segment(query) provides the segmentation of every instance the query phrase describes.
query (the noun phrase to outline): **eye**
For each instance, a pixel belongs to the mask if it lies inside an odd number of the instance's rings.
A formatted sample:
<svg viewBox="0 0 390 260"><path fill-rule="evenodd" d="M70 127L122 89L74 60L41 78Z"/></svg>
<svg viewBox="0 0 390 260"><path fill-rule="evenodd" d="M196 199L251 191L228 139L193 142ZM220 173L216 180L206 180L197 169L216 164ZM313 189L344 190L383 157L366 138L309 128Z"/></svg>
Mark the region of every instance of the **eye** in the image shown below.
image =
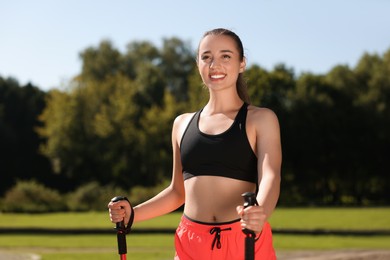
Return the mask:
<svg viewBox="0 0 390 260"><path fill-rule="evenodd" d="M228 60L232 57L230 55L226 54L225 54L221 57L225 60Z"/></svg>
<svg viewBox="0 0 390 260"><path fill-rule="evenodd" d="M212 59L210 55L202 55L201 58L201 60L207 63L211 62L211 58Z"/></svg>

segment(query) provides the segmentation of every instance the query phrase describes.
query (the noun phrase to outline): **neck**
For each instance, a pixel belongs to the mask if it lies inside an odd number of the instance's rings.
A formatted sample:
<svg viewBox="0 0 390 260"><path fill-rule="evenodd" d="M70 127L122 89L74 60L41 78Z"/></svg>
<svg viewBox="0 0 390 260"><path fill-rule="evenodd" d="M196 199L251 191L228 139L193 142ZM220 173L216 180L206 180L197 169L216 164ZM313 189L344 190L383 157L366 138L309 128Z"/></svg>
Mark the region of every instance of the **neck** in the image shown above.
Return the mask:
<svg viewBox="0 0 390 260"><path fill-rule="evenodd" d="M237 96L221 97L223 96L216 97L211 95L209 100L205 107L204 107L203 111L208 114L222 113L231 111L235 111L239 109L243 105L243 101Z"/></svg>

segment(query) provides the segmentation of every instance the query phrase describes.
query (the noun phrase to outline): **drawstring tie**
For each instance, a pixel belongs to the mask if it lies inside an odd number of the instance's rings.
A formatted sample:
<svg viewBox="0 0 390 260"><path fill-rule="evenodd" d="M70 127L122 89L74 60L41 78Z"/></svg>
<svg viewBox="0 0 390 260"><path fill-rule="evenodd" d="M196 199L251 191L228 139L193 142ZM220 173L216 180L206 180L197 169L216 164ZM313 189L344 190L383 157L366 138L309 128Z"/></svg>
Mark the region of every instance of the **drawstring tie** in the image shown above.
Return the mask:
<svg viewBox="0 0 390 260"><path fill-rule="evenodd" d="M217 249L220 249L221 247L220 237L220 233L223 231L231 230L231 228L228 228L222 229L218 227L215 227L211 229L210 232L211 235L215 233L215 236L212 244L212 248L211 249L213 250L216 243Z"/></svg>

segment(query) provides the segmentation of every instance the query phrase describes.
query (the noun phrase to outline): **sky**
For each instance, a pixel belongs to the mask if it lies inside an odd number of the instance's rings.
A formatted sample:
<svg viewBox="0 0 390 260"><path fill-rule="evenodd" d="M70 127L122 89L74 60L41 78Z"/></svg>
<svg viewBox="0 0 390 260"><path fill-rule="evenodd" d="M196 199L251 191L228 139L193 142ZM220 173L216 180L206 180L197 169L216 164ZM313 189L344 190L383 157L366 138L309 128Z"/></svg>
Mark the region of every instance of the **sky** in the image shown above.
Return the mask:
<svg viewBox="0 0 390 260"><path fill-rule="evenodd" d="M81 72L81 61L79 54L89 47L97 47L102 40L110 40L116 49L124 53L128 43L136 41L149 41L159 48L164 38L177 37L190 44L195 51L204 32L213 28L222 27L232 30L239 35L244 45L246 57L249 65L256 64L270 71L275 65L283 63L297 74L305 72L324 74L337 65L347 65L353 68L365 52L381 55L390 49L390 1L386 0L218 0L181 1L177 0L64 0L0 0L0 76L4 78L13 77L23 86L29 82L45 91L50 89L63 87L75 76Z"/></svg>

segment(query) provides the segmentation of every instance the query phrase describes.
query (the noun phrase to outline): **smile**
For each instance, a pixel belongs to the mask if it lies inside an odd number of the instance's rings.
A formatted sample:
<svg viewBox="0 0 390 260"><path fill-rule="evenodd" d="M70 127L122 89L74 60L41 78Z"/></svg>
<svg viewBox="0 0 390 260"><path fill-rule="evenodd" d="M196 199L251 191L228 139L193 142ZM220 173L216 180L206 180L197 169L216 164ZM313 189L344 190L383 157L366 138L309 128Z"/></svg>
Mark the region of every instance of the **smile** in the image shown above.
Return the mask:
<svg viewBox="0 0 390 260"><path fill-rule="evenodd" d="M222 74L219 74L215 75L210 75L210 78L215 79L220 79L225 77L227 75Z"/></svg>

